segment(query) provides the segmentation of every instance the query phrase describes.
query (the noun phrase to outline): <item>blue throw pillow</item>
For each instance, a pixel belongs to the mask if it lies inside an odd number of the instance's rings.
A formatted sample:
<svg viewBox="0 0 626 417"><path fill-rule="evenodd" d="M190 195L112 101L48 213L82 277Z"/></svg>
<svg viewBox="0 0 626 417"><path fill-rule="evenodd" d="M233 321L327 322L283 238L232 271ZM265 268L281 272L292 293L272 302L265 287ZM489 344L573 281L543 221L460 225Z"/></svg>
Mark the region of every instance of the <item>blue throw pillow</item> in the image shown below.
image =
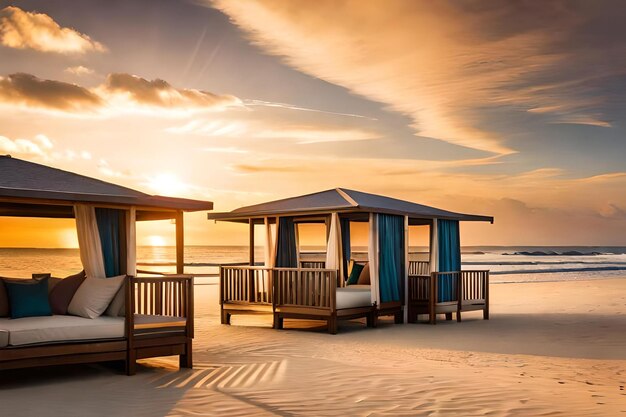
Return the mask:
<svg viewBox="0 0 626 417"><path fill-rule="evenodd" d="M52 313L48 297L48 278L43 278L35 283L29 282L22 283L5 281L5 285L9 299L10 309L10 314L12 319L37 316L50 316Z"/></svg>
<svg viewBox="0 0 626 417"><path fill-rule="evenodd" d="M353 285L357 284L361 273L364 268L364 265L360 264L356 263L353 263L352 269L347 282L347 285Z"/></svg>

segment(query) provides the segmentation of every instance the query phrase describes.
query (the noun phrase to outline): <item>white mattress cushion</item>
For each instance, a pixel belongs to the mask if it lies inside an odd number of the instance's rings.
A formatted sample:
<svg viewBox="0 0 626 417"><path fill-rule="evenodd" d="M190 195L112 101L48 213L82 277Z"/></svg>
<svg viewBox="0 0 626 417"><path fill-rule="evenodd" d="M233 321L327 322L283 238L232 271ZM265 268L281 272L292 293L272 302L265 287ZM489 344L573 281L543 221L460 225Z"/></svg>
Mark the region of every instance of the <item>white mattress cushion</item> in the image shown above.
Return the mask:
<svg viewBox="0 0 626 417"><path fill-rule="evenodd" d="M5 330L1 330L0 328L0 348L4 347L8 345L9 336L9 332Z"/></svg>
<svg viewBox="0 0 626 417"><path fill-rule="evenodd" d="M0 319L0 328L9 332L8 345L15 346L43 343L84 340L124 338L124 318L103 316L93 319L64 315L55 315L42 317L31 317L16 319Z"/></svg>
<svg viewBox="0 0 626 417"><path fill-rule="evenodd" d="M342 288L337 288L336 293L336 308L340 309L362 307L372 306L371 295L371 287L368 285L352 285Z"/></svg>

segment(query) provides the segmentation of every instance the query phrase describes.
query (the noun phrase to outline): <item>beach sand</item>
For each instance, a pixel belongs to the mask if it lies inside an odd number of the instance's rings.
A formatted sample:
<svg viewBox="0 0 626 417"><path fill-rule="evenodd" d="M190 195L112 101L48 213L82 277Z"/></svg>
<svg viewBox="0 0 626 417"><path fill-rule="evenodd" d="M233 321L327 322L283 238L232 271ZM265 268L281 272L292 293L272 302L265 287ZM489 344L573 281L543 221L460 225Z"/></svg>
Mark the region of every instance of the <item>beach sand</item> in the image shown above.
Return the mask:
<svg viewBox="0 0 626 417"><path fill-rule="evenodd" d="M193 370L177 370L177 358L142 360L136 376L127 377L111 366L87 365L0 372L0 416L200 416L209 415L248 416L252 415L365 416L611 416L626 415L626 278L588 281L498 284L491 285L492 319L484 322L480 312L464 314L464 323L439 321L435 327L427 324L393 325L391 320L382 320L378 329L368 329L359 321L340 323L339 335L328 335L322 323L285 321L287 330L272 330L270 317L234 317L232 326L219 325L217 286L196 286L196 333Z"/></svg>

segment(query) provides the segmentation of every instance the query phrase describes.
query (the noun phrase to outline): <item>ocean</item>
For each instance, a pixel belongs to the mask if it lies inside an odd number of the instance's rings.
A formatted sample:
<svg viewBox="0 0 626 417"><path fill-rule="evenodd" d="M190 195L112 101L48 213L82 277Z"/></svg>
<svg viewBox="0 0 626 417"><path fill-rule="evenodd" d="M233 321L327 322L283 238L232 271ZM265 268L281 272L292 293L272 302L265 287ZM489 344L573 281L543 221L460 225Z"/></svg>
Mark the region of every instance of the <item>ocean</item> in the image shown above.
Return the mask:
<svg viewBox="0 0 626 417"><path fill-rule="evenodd" d="M462 248L463 269L487 269L491 271L491 283L551 281L586 280L604 278L626 278L626 247L559 247L474 246ZM77 249L0 248L0 276L9 277L30 277L32 273L50 273L54 276L64 277L82 269ZM244 246L187 246L185 252L186 272L191 274L210 275L196 279L197 284L215 284L217 280L218 264L246 263L248 259L248 248ZM138 269L144 271L174 272L175 247L138 247ZM323 248L309 247L303 249L303 258L316 259L324 259ZM426 259L426 248L416 247L410 249L410 259ZM354 259L364 259L366 248L353 248ZM263 248L257 247L255 251L257 260L263 260Z"/></svg>

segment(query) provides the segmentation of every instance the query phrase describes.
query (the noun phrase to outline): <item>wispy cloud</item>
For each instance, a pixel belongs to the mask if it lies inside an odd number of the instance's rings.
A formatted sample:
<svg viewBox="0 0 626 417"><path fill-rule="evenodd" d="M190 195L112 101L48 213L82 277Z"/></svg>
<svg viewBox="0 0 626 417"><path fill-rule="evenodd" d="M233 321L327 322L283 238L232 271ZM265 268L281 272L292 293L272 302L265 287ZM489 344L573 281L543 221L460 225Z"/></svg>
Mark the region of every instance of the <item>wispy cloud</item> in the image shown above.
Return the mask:
<svg viewBox="0 0 626 417"><path fill-rule="evenodd" d="M266 101L250 99L243 100L243 102L246 106L251 107L257 106L279 108L291 110L311 112L320 113L350 117L361 118L371 120L377 120L377 119L361 115L349 113L334 112L323 110L304 107L298 106L292 104Z"/></svg>
<svg viewBox="0 0 626 417"><path fill-rule="evenodd" d="M606 7L594 2L569 3L556 0L533 4L525 2L428 2L389 0L383 7L375 2L322 0L294 6L292 2L279 0L239 2L217 0L209 4L224 12L247 33L253 43L283 59L295 69L346 88L353 92L386 104L391 109L410 116L414 122L412 126L418 134L476 149L502 154L510 154L516 146L489 123L489 111L508 111L520 115L528 111L553 123L571 123L611 127L610 109L620 100L604 100L614 79L623 73L626 49L623 30L611 26L615 32L611 39L598 35L606 28L598 26L620 21L615 12L623 16L620 6Z"/></svg>
<svg viewBox="0 0 626 417"><path fill-rule="evenodd" d="M106 47L100 43L91 39L88 35L79 32L71 28L62 27L49 16L45 14L26 11L14 6L8 6L0 11L0 43L6 47L20 49L31 49L44 52L53 52L65 54L82 53L93 51L101 52L106 51Z"/></svg>
<svg viewBox="0 0 626 417"><path fill-rule="evenodd" d="M80 65L77 66L67 67L64 71L71 74L78 76L80 76L89 75L94 73L94 70L90 68Z"/></svg>
<svg viewBox="0 0 626 417"><path fill-rule="evenodd" d="M302 125L283 120L247 120L240 118L236 120L211 120L207 121L195 119L188 122L183 125L171 127L165 130L170 133L185 135L192 134L213 137L271 139L280 139L291 140L298 144L308 144L334 142L361 141L380 138L382 134L370 130L353 127L346 127L318 124Z"/></svg>
<svg viewBox="0 0 626 417"><path fill-rule="evenodd" d="M76 159L91 160L92 156L90 152L84 151L77 151L70 149L65 149L61 150L57 149L52 141L45 135L39 134L30 139L21 138L13 139L0 135L0 154L9 154L13 156L30 159L43 160L41 161L62 160L71 161Z"/></svg>

